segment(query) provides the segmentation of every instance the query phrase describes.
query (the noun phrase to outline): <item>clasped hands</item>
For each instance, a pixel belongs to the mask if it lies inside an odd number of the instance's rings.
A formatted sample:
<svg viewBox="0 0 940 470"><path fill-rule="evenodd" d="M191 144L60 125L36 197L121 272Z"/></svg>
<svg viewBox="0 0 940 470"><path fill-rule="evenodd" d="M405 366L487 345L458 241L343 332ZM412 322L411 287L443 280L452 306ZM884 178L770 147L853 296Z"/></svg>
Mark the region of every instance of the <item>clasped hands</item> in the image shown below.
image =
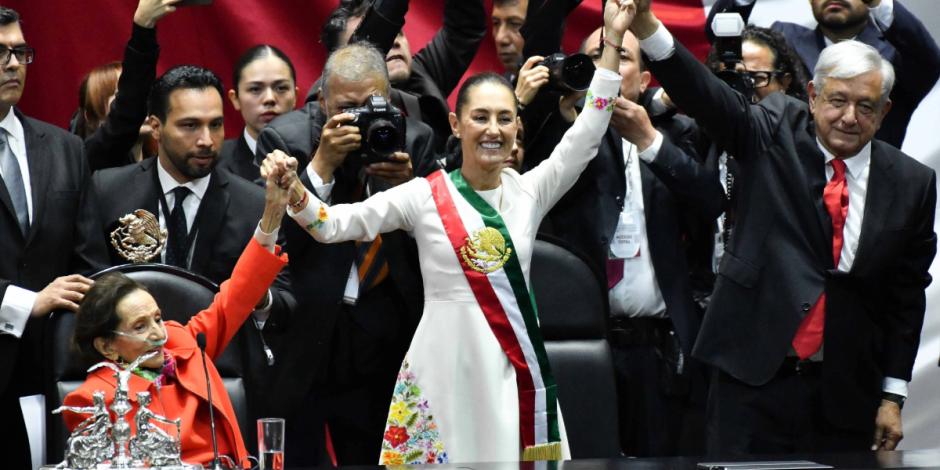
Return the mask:
<svg viewBox="0 0 940 470"><path fill-rule="evenodd" d="M306 190L300 181L297 174L298 163L296 159L279 150L275 150L267 155L261 165L260 172L266 183L267 201L276 201L282 205L288 205L295 211L301 210L305 207Z"/></svg>

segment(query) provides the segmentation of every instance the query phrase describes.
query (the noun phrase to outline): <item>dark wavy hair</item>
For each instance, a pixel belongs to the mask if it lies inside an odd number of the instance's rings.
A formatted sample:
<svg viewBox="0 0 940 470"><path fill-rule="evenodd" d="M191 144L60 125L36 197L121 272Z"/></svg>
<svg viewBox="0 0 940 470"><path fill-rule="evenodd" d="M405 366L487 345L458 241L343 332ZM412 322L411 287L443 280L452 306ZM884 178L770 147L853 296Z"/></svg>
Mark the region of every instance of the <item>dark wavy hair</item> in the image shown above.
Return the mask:
<svg viewBox="0 0 940 470"><path fill-rule="evenodd" d="M94 285L86 294L79 307L76 317L72 340L72 348L79 353L83 361L90 365L104 359L94 346L94 340L99 337L111 339L120 322L116 309L119 302L128 295L138 290L149 291L145 286L123 274L119 272L107 274L96 280Z"/></svg>
<svg viewBox="0 0 940 470"><path fill-rule="evenodd" d="M355 17L364 17L370 5L368 1L362 0L341 0L338 6L331 13L321 28L320 37L320 41L326 49L328 54L333 52L342 45L340 42L340 37L345 30L349 19Z"/></svg>
<svg viewBox="0 0 940 470"><path fill-rule="evenodd" d="M801 100L807 100L806 86L808 79L801 60L790 46L783 35L776 31L758 26L748 25L742 35L742 41L751 41L768 48L774 56L774 70L789 74L792 78L788 87L785 92L789 95ZM717 55L717 51L713 45L706 59L706 65L713 71L719 71L721 63Z"/></svg>
<svg viewBox="0 0 940 470"><path fill-rule="evenodd" d="M221 97L225 97L221 81L216 74L206 68L190 65L180 65L170 69L155 81L151 90L149 98L149 107L150 113L165 122L168 111L170 94L177 89L194 89L201 90L209 88L215 88Z"/></svg>

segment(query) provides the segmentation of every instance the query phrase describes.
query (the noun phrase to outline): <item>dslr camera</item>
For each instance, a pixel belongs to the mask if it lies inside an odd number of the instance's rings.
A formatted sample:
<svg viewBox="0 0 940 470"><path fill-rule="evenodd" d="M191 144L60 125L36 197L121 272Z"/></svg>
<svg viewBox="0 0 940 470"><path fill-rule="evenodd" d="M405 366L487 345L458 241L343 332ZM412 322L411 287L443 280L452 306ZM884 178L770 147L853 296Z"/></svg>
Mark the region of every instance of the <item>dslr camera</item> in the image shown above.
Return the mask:
<svg viewBox="0 0 940 470"><path fill-rule="evenodd" d="M736 13L719 13L714 16L712 23L712 29L716 37L714 45L719 61L724 65L724 69L715 74L733 88L753 103L755 97L753 80L749 74L737 71L736 67L743 63L742 50L742 35L746 25L740 14Z"/></svg>
<svg viewBox="0 0 940 470"><path fill-rule="evenodd" d="M399 109L389 103L384 97L372 95L363 106L345 109L344 112L353 114L354 118L349 124L358 127L362 139L359 154L363 165L391 160L393 154L404 150L406 141L405 122L404 117Z"/></svg>
<svg viewBox="0 0 940 470"><path fill-rule="evenodd" d="M545 88L553 92L565 94L577 91L588 90L595 71L595 67L590 57L582 53L578 53L567 56L563 53L556 53L547 57L537 65L549 68L549 81Z"/></svg>

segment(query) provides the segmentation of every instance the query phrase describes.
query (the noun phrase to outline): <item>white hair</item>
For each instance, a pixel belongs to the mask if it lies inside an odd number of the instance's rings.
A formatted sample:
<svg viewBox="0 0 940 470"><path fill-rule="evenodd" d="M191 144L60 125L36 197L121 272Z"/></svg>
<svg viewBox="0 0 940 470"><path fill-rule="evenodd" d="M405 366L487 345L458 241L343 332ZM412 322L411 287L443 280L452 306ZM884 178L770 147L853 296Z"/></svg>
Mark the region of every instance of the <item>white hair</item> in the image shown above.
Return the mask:
<svg viewBox="0 0 940 470"><path fill-rule="evenodd" d="M884 104L888 98L895 82L895 74L893 66L879 54L877 50L871 46L855 40L846 40L834 44L824 49L820 55L815 68L813 81L817 90L823 90L827 78L844 79L850 79L874 71L879 71L882 79L880 103Z"/></svg>
<svg viewBox="0 0 940 470"><path fill-rule="evenodd" d="M390 92L390 86L385 58L376 48L366 42L359 42L338 48L329 56L322 73L321 92L324 96L328 96L328 84L334 75L346 81L358 82L370 77L379 79L384 86L382 90L387 97Z"/></svg>

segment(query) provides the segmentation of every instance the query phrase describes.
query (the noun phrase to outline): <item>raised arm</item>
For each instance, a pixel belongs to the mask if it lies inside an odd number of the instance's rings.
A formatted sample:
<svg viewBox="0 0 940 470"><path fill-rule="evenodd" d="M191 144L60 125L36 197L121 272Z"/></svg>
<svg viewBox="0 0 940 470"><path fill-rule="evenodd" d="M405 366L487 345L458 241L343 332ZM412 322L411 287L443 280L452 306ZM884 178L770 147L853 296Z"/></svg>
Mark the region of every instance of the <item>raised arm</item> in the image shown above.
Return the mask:
<svg viewBox="0 0 940 470"><path fill-rule="evenodd" d="M455 88L471 63L486 33L486 15L482 0L446 0L444 4L443 26L435 35L429 43L414 56L413 73L426 75L435 83L443 96L448 96Z"/></svg>
<svg viewBox="0 0 940 470"><path fill-rule="evenodd" d="M663 86L673 103L690 116L721 146L741 160L755 155L762 144L762 135L769 135L774 124L774 117L766 107L751 106L747 99L715 76L672 36L649 8L650 0L639 0L641 4L637 17L631 25L631 29L640 41L650 69Z"/></svg>
<svg viewBox="0 0 940 470"><path fill-rule="evenodd" d="M174 4L180 0L140 0L134 18L131 37L125 49L121 74L118 82L116 94L104 123L85 141L86 154L92 170L121 166L132 163L128 156L138 139L140 128L147 115L147 101L151 86L155 79L159 50L155 28L158 21L166 15L175 10Z"/></svg>

